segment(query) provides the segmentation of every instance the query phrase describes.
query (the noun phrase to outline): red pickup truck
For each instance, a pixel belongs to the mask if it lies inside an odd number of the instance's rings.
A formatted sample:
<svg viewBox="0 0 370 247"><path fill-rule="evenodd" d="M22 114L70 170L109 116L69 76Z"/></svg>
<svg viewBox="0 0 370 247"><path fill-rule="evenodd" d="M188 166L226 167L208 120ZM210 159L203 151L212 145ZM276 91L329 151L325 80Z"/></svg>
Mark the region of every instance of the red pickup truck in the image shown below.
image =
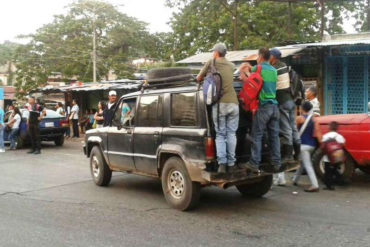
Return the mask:
<svg viewBox="0 0 370 247"><path fill-rule="evenodd" d="M318 117L317 119L319 122L322 134L328 133L329 127L329 122L336 121L339 125L338 132L346 139L345 148L347 157L346 161L339 169L341 174L349 181L350 181L356 168L357 168L366 173L370 174L370 114L364 113L366 114L355 114L333 115ZM320 149L317 149L313 156L313 165L318 176L322 177L324 173L324 166L322 161L323 155Z"/></svg>

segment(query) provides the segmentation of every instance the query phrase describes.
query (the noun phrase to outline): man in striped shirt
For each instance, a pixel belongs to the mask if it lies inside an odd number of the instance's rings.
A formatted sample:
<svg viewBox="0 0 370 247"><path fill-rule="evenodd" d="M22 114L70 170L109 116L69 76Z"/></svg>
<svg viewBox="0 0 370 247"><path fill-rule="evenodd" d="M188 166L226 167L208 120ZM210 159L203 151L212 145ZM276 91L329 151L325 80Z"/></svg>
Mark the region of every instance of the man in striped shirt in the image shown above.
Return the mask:
<svg viewBox="0 0 370 247"><path fill-rule="evenodd" d="M270 57L269 61L272 66L277 70L276 97L278 102L280 115L279 125L280 127L281 155L282 163L293 161L292 152L293 154L293 144L295 147L296 155L298 158L300 147L300 140L295 122L295 105L291 91L290 86L289 68L285 63L281 61L281 52L276 48L270 49ZM275 183L282 186L286 184L285 177L284 173L279 173L276 178Z"/></svg>
<svg viewBox="0 0 370 247"><path fill-rule="evenodd" d="M251 151L251 157L249 162L240 166L258 173L260 172L259 167L261 159L262 139L264 132L267 128L270 151L270 159L275 171L280 169L281 164L280 155L279 126L279 114L278 103L276 99L276 90L277 72L275 68L269 64L270 52L267 48L259 49L257 62L260 67L261 65L261 76L263 80L263 84L259 96L259 103L258 108L254 116L252 126L252 135L253 143ZM254 73L257 69L257 66L255 66L250 70Z"/></svg>

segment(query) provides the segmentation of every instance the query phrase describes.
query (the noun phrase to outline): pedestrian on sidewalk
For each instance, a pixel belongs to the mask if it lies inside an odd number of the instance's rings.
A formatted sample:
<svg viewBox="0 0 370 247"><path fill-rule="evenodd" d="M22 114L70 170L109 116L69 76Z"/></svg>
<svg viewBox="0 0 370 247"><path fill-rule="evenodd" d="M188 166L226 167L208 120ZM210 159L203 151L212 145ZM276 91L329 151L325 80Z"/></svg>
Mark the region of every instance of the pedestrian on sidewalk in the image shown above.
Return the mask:
<svg viewBox="0 0 370 247"><path fill-rule="evenodd" d="M110 90L108 96L108 103L106 106L106 107L103 112L103 126L109 126L114 115L114 111L117 103L117 95L116 91L112 90Z"/></svg>
<svg viewBox="0 0 370 247"><path fill-rule="evenodd" d="M312 108L312 112L314 115L314 117L320 116L320 103L317 97L317 88L314 86L310 86L312 87L307 88L305 92L305 96L306 100L307 100L311 103L313 107Z"/></svg>
<svg viewBox="0 0 370 247"><path fill-rule="evenodd" d="M98 109L94 116L94 120L96 121L96 128L102 128L104 125L104 111L105 111L107 107L104 101L99 101L98 105Z"/></svg>
<svg viewBox="0 0 370 247"><path fill-rule="evenodd" d="M21 114L18 108L14 106L9 120L7 124L6 125L10 130L9 136L10 146L10 150L15 150L16 148L16 144L17 138L19 134L19 128L21 120Z"/></svg>
<svg viewBox="0 0 370 247"><path fill-rule="evenodd" d="M216 134L216 145L217 161L219 165L218 171L219 173L232 172L235 168L235 164L236 160L235 156L236 142L237 144L236 133L239 122L239 103L233 85L233 73L236 66L225 58L227 51L226 44L220 43L214 46L212 50L213 52L213 58L208 61L197 76L197 81L201 82L210 71L213 65L221 76L222 84L223 94L219 101L212 105L212 118Z"/></svg>
<svg viewBox="0 0 370 247"><path fill-rule="evenodd" d="M74 106L72 106L70 119L72 120L73 134L73 138L79 138L79 129L78 125L79 115L79 107L75 99L73 99L72 104Z"/></svg>
<svg viewBox="0 0 370 247"><path fill-rule="evenodd" d="M43 107L38 104L36 104L35 98L31 95L28 99L28 103L27 107L28 113L27 124L32 146L32 149L27 153L32 154L40 154L41 152L40 130L39 124L42 119L42 117L46 115L46 113L43 108Z"/></svg>
<svg viewBox="0 0 370 247"><path fill-rule="evenodd" d="M297 170L295 175L293 179L293 184L297 186L298 181L301 175L304 167L308 175L311 182L311 186L304 191L309 192L319 192L319 186L314 169L313 168L311 156L317 144L317 141L321 141L321 133L318 124L318 122L314 119L312 111L312 105L309 101L305 101L301 108L301 116L297 117L297 120L296 120L301 140L301 151L300 155L301 163L300 167Z"/></svg>
<svg viewBox="0 0 370 247"><path fill-rule="evenodd" d="M4 131L5 127L4 120L4 112L2 108L0 106L0 152L5 152L4 139Z"/></svg>

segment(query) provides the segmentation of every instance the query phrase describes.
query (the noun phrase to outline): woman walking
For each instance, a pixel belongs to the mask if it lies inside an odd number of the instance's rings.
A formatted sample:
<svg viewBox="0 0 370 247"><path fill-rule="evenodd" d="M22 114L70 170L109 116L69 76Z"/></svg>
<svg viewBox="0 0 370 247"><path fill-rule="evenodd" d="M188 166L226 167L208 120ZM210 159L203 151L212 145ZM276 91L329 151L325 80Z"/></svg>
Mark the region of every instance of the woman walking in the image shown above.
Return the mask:
<svg viewBox="0 0 370 247"><path fill-rule="evenodd" d="M102 101L99 101L98 105L98 109L96 113L95 114L94 119L96 122L96 128L102 128L104 123L104 118L103 113L106 108L106 104Z"/></svg>
<svg viewBox="0 0 370 247"><path fill-rule="evenodd" d="M7 128L11 129L10 130L9 136L10 146L10 150L15 150L16 148L16 143L19 132L19 128L21 120L21 114L18 108L16 107L15 106L12 114L11 114L9 122L7 124Z"/></svg>
<svg viewBox="0 0 370 247"><path fill-rule="evenodd" d="M302 105L302 109L301 111L302 115L297 118L297 126L299 130L299 134L301 139L301 154L300 152L301 165L297 171L293 179L293 184L296 186L301 175L304 167L308 175L311 182L311 186L304 191L309 192L319 192L319 186L314 169L312 164L311 157L312 152L314 151L317 143L316 140L321 141L321 134L318 125L317 121L314 120L312 112L310 113L313 106L310 102L306 102Z"/></svg>

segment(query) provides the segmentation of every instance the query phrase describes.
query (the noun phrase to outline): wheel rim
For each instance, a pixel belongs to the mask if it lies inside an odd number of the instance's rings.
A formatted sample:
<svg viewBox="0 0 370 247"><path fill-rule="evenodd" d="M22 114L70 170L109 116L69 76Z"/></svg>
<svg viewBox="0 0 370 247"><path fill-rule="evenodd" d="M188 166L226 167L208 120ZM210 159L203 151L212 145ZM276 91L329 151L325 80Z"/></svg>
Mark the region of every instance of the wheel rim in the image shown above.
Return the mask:
<svg viewBox="0 0 370 247"><path fill-rule="evenodd" d="M325 174L325 167L324 156L320 161L320 171L323 173L321 174ZM345 170L345 162L341 164L337 167L339 173L343 175Z"/></svg>
<svg viewBox="0 0 370 247"><path fill-rule="evenodd" d="M182 196L185 190L185 181L183 176L181 172L177 170L173 170L169 173L168 178L168 183L167 183L169 188L168 188L171 195L173 197L177 199L180 199Z"/></svg>
<svg viewBox="0 0 370 247"><path fill-rule="evenodd" d="M99 162L98 158L95 156L93 156L92 159L91 168L92 166L92 171L94 178L98 178L100 173L100 169Z"/></svg>

